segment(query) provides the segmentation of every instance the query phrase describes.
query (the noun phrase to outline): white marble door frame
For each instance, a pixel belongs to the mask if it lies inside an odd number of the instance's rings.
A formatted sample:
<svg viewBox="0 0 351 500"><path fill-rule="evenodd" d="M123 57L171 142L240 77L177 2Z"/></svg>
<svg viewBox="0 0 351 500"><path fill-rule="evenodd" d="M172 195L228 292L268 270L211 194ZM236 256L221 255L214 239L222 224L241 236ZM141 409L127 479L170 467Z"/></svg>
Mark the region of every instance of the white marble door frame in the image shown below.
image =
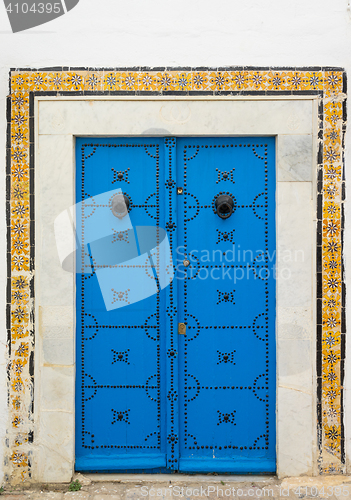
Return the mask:
<svg viewBox="0 0 351 500"><path fill-rule="evenodd" d="M36 97L35 105L36 272L35 279L36 301L35 389L35 459L33 465L33 480L44 482L69 482L74 470L74 438L75 416L74 398L75 378L75 276L62 270L57 255L53 227L55 217L75 203L75 136L237 136L277 136L277 204L276 219L277 241L277 314L276 327L277 349L277 472L280 477L317 474L315 350L315 238L316 175L317 167L317 100L310 97L199 97L82 97Z"/></svg>

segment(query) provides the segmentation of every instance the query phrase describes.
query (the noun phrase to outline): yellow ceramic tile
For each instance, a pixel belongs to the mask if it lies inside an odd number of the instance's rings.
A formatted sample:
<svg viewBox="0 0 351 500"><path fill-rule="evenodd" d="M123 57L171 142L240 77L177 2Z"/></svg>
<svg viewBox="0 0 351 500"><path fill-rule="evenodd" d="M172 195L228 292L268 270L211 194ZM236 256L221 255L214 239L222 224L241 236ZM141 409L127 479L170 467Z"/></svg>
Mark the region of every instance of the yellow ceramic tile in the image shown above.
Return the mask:
<svg viewBox="0 0 351 500"><path fill-rule="evenodd" d="M84 85L84 89L88 91L95 91L102 90L103 88L104 75L100 72L88 72L85 79Z"/></svg>
<svg viewBox="0 0 351 500"><path fill-rule="evenodd" d="M76 72L74 71L70 71L72 72L67 72L65 75L65 79L66 87L67 91L83 91L84 89L84 80L87 73L86 71L80 71Z"/></svg>
<svg viewBox="0 0 351 500"><path fill-rule="evenodd" d="M164 72L162 73L160 72L155 75L156 86L156 90L160 92L164 91L168 91L172 89L172 86L173 76L171 72Z"/></svg>
<svg viewBox="0 0 351 500"><path fill-rule="evenodd" d="M15 376L20 376L22 373L24 368L27 363L27 359L15 359L12 364L12 370Z"/></svg>
<svg viewBox="0 0 351 500"><path fill-rule="evenodd" d="M340 313L334 310L335 311L331 311L328 309L323 311L322 318L322 322L325 327L329 329L334 329L339 327L341 323L341 317ZM330 278L326 281L330 282L333 278Z"/></svg>
<svg viewBox="0 0 351 500"><path fill-rule="evenodd" d="M341 131L340 127L336 127L330 126L331 127L326 127L324 134L325 143L326 145L331 146L340 147L341 143Z"/></svg>
<svg viewBox="0 0 351 500"><path fill-rule="evenodd" d="M245 90L248 88L249 82L248 73L245 71L240 71L236 72L231 72L230 75L231 80L232 84L232 90L238 91Z"/></svg>
<svg viewBox="0 0 351 500"><path fill-rule="evenodd" d="M200 91L204 91L209 89L209 73L204 71L200 71L202 72L194 72L192 80L193 87L191 88L194 90Z"/></svg>
<svg viewBox="0 0 351 500"><path fill-rule="evenodd" d="M324 257L323 264L323 269L326 275L332 275L333 273L339 275L341 274L341 257L342 256L337 253L332 254L334 255L328 255L330 256L325 255Z"/></svg>
<svg viewBox="0 0 351 500"><path fill-rule="evenodd" d="M341 291L341 278L340 274L333 272L329 272L331 273L323 273L323 289L325 294L334 293L340 293Z"/></svg>
<svg viewBox="0 0 351 500"><path fill-rule="evenodd" d="M11 216L15 218L21 218L25 217L28 218L29 216L29 204L27 200L18 200L20 201L15 200L17 201L12 201L10 202L11 210Z"/></svg>
<svg viewBox="0 0 351 500"><path fill-rule="evenodd" d="M322 343L323 349L329 349L334 347L338 347L339 349L341 339L341 335L340 332L336 332L336 331L328 329L327 328L324 332L323 330L322 339ZM327 368L325 365L322 369L327 370Z"/></svg>
<svg viewBox="0 0 351 500"><path fill-rule="evenodd" d="M342 81L342 74L339 72L332 71L330 72L325 72L324 75L324 90L326 91L327 95L331 95L341 93L343 84Z"/></svg>
<svg viewBox="0 0 351 500"><path fill-rule="evenodd" d="M299 71L294 71L296 72L288 72L287 75L287 83L290 91L291 90L298 91L305 90L306 86L306 82L303 73Z"/></svg>
<svg viewBox="0 0 351 500"><path fill-rule="evenodd" d="M342 179L342 166L339 164L325 164L324 167L324 179L328 182L335 182L340 183Z"/></svg>
<svg viewBox="0 0 351 500"><path fill-rule="evenodd" d="M324 157L324 161L328 163L329 164L337 162L341 161L340 160L340 149L339 147L327 146L329 145L325 146L323 151Z"/></svg>
<svg viewBox="0 0 351 500"><path fill-rule="evenodd" d="M17 411L21 409L21 401L20 397L17 396L17 397L12 398L12 406L14 410L18 410Z"/></svg>
<svg viewBox="0 0 351 500"><path fill-rule="evenodd" d="M52 72L54 73L49 73L47 78L48 84L48 90L53 91L63 91L65 88L65 82L61 72Z"/></svg>
<svg viewBox="0 0 351 500"><path fill-rule="evenodd" d="M29 348L30 344L27 342L21 342L15 352L15 355L20 357L23 358L28 358L29 354Z"/></svg>
<svg viewBox="0 0 351 500"><path fill-rule="evenodd" d="M11 252L12 256L19 255L23 256L28 259L28 263L26 264L29 264L29 242L27 238L23 237L11 237ZM18 272L20 269L15 268ZM27 265L25 270L28 270Z"/></svg>
<svg viewBox="0 0 351 500"><path fill-rule="evenodd" d="M341 211L340 204L333 201L325 201L324 205L323 206L323 218L334 218L339 219Z"/></svg>
<svg viewBox="0 0 351 500"><path fill-rule="evenodd" d="M11 200L29 200L29 183L23 181L19 182L14 179L12 179L11 188Z"/></svg>
<svg viewBox="0 0 351 500"><path fill-rule="evenodd" d="M49 83L48 74L44 72L34 72L30 74L29 81L29 87L31 91L45 91L49 90Z"/></svg>
<svg viewBox="0 0 351 500"><path fill-rule="evenodd" d="M340 230L341 232L340 224L340 220L334 219L329 219L324 221L323 222L323 236L328 237L335 238L340 236Z"/></svg>
<svg viewBox="0 0 351 500"><path fill-rule="evenodd" d="M326 425L325 431L326 435L327 438L331 440L334 444L340 444L341 435L340 426L334 425L330 426Z"/></svg>
<svg viewBox="0 0 351 500"><path fill-rule="evenodd" d="M269 72L267 75L267 90L283 91L286 90L293 90L291 87L287 88L288 84L287 79L287 74L284 72Z"/></svg>
<svg viewBox="0 0 351 500"><path fill-rule="evenodd" d="M323 466L320 467L320 473L323 474L334 474L332 475L340 474L344 474L345 472L345 468L341 467L340 464L336 464L333 463Z"/></svg>
<svg viewBox="0 0 351 500"><path fill-rule="evenodd" d="M18 93L11 95L11 115L12 119L15 114L19 112L23 113L27 115L29 111L29 97L28 93L18 92Z"/></svg>
<svg viewBox="0 0 351 500"><path fill-rule="evenodd" d="M340 201L341 195L341 188L340 183L326 180L323 187L323 192L325 200L330 201L334 200L335 201Z"/></svg>
<svg viewBox="0 0 351 500"><path fill-rule="evenodd" d="M29 288L28 290L24 289L18 289L14 288L12 291L11 302L12 300L12 305L24 305L28 304L29 298Z"/></svg>
<svg viewBox="0 0 351 500"><path fill-rule="evenodd" d="M134 72L125 72L121 74L121 89L127 91L133 91L135 92L138 88L138 74Z"/></svg>
<svg viewBox="0 0 351 500"><path fill-rule="evenodd" d="M19 255L14 255L12 256L11 267L12 271L16 271L18 272L25 271L29 271L30 269L30 260L28 256L23 253Z"/></svg>
<svg viewBox="0 0 351 500"><path fill-rule="evenodd" d="M173 77L173 86L174 90L179 91L187 91L191 90L192 86L192 74L187 72L182 72L180 73L176 73Z"/></svg>
<svg viewBox="0 0 351 500"><path fill-rule="evenodd" d="M340 350L334 351L331 349L330 349L323 351L323 353L322 358L324 366L329 365L332 367L336 365L340 360Z"/></svg>
<svg viewBox="0 0 351 500"><path fill-rule="evenodd" d="M108 72L104 74L103 85L103 90L108 91L116 91L120 89L121 87L121 75L120 73L112 72ZM90 79L90 84L94 84L95 80L94 79Z"/></svg>
<svg viewBox="0 0 351 500"><path fill-rule="evenodd" d="M12 343L15 343L17 340L25 338L29 336L30 334L29 330L22 325L13 325L11 329L11 339Z"/></svg>
<svg viewBox="0 0 351 500"><path fill-rule="evenodd" d="M19 393L23 391L24 389L24 385L22 380L21 377L14 377L16 378L12 379L11 387L14 392L15 393Z"/></svg>
<svg viewBox="0 0 351 500"><path fill-rule="evenodd" d="M219 71L217 72L211 72L209 76L209 85L211 90L216 91L223 91L230 90L231 88L231 80L230 76L228 72L223 72Z"/></svg>
<svg viewBox="0 0 351 500"><path fill-rule="evenodd" d="M18 146L15 146L11 148L11 163L12 165L20 163L27 167L25 163L28 158L29 153L29 149L28 147L22 148Z"/></svg>
<svg viewBox="0 0 351 500"><path fill-rule="evenodd" d="M333 368L327 369L327 367L324 367L323 369L322 376L323 380L328 384L333 384L339 386L340 384L340 373L336 372Z"/></svg>
<svg viewBox="0 0 351 500"><path fill-rule="evenodd" d="M28 91L31 86L30 78L31 74L26 72L20 73L13 73L11 77L11 89L13 93L20 92L22 93Z"/></svg>
<svg viewBox="0 0 351 500"><path fill-rule="evenodd" d="M157 87L158 83L156 75L153 74L149 72L142 72L138 74L138 89L141 91L155 91Z"/></svg>
<svg viewBox="0 0 351 500"><path fill-rule="evenodd" d="M332 126L336 126L339 122L340 126L342 122L342 103L337 101L333 101L335 102L329 102L325 104L324 113L324 117L325 121L330 123Z"/></svg>
<svg viewBox="0 0 351 500"><path fill-rule="evenodd" d="M16 305L11 307L11 313L12 321L14 325L18 325L25 324L29 319L29 309L28 305L24 305L20 304L21 305ZM23 271L25 269L21 268L20 267L19 271Z"/></svg>
<svg viewBox="0 0 351 500"><path fill-rule="evenodd" d="M11 236L16 238L23 237L29 237L29 219L25 218L17 218L11 220Z"/></svg>
<svg viewBox="0 0 351 500"><path fill-rule="evenodd" d="M27 167L21 163L12 163L11 168L12 179L16 182L29 182L29 172Z"/></svg>
<svg viewBox="0 0 351 500"><path fill-rule="evenodd" d="M25 434L17 434L14 442L15 446L20 446L26 444L28 441L28 436Z"/></svg>
<svg viewBox="0 0 351 500"><path fill-rule="evenodd" d="M323 253L323 258L326 259L337 259L341 254L341 246L340 241L336 241L332 239L328 240L323 241L322 245ZM324 266L324 262L323 260L323 264Z"/></svg>
<svg viewBox="0 0 351 500"><path fill-rule="evenodd" d="M265 90L268 85L268 73L264 71L252 71L248 73L248 87L249 89L254 91L261 90Z"/></svg>
<svg viewBox="0 0 351 500"><path fill-rule="evenodd" d="M29 132L28 128L24 125L18 126L13 125L11 129L11 137L12 143L14 148L18 147L22 148L24 147L28 147L29 143Z"/></svg>
<svg viewBox="0 0 351 500"><path fill-rule="evenodd" d="M306 72L304 75L305 86L306 90L322 90L323 88L323 74L324 73L316 71L318 72Z"/></svg>
<svg viewBox="0 0 351 500"><path fill-rule="evenodd" d="M334 402L340 394L340 386L333 384L325 383L325 384L322 391L322 395L326 400L329 404Z"/></svg>
<svg viewBox="0 0 351 500"><path fill-rule="evenodd" d="M11 457L11 460L14 465L18 467L24 467L28 466L28 457L26 453L18 452L14 452Z"/></svg>

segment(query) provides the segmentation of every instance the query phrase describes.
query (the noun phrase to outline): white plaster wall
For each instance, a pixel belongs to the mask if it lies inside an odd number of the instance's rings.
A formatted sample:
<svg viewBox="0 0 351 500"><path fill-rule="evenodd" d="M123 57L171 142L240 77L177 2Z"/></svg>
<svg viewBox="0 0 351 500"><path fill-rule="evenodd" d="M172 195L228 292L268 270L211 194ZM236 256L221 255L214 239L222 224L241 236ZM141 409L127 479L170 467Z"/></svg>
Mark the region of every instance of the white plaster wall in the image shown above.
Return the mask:
<svg viewBox="0 0 351 500"><path fill-rule="evenodd" d="M130 0L126 2L111 0L80 0L79 4L65 16L26 32L12 34L4 7L0 4L0 206L5 208L5 98L8 92L8 72L10 67L83 66L97 67L138 66L217 66L229 65L266 66L343 66L351 75L351 20L349 0L261 0L180 0L173 2L162 0ZM0 310L0 442L4 443L7 420L6 412L5 363L6 340L5 312L1 305ZM5 244L6 224L4 215L0 220L0 303L5 304L5 265L6 249ZM346 233L346 278L351 291L351 231ZM351 170L351 130L349 127L346 139L346 164ZM0 485L2 480L3 448L1 444L0 449ZM351 402L346 392L346 414L351 415ZM351 456L351 420L347 440L348 451ZM346 388L351 387L351 364L347 374ZM351 215L351 206L347 203L345 216ZM351 174L346 183L351 191ZM347 316L347 321L351 323L351 310Z"/></svg>

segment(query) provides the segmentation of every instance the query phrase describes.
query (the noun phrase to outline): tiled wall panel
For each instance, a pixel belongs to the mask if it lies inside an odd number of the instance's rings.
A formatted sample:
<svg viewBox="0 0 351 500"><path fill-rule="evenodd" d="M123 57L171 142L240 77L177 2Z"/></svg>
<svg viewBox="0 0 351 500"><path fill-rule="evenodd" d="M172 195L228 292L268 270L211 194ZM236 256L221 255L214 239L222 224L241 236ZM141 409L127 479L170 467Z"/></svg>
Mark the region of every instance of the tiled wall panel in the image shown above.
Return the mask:
<svg viewBox="0 0 351 500"><path fill-rule="evenodd" d="M28 480L31 476L31 464L35 458L33 440L34 342L34 293L33 278L35 269L34 252L34 95L134 95L138 94L173 95L214 95L223 94L262 96L314 95L319 97L318 137L319 141L318 168L315 174L318 181L317 226L317 403L319 462L319 473L345 473L345 456L343 414L343 385L345 342L345 293L343 280L342 248L344 225L343 212L344 188L343 141L346 123L346 76L342 69L324 68L280 69L230 68L206 71L193 69L175 70L120 69L95 70L56 68L43 70L13 70L10 74L10 94L8 98L7 118L8 124L7 161L8 278L7 309L9 362L8 367L9 382L8 386L11 421L9 425L7 473L13 480Z"/></svg>

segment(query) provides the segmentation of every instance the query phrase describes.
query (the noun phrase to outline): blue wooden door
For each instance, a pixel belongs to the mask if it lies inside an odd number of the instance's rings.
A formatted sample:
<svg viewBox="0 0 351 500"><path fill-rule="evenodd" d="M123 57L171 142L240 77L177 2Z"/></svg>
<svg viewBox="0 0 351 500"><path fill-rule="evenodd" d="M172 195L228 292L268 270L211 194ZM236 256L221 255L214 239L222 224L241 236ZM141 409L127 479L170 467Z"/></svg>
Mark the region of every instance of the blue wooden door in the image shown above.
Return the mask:
<svg viewBox="0 0 351 500"><path fill-rule="evenodd" d="M76 142L77 180L76 184L77 266L76 290L77 310L76 469L84 471L174 471L246 473L275 472L275 138L78 138ZM124 201L125 215L116 214L112 202L122 195ZM167 260L171 253L174 265Z"/></svg>

